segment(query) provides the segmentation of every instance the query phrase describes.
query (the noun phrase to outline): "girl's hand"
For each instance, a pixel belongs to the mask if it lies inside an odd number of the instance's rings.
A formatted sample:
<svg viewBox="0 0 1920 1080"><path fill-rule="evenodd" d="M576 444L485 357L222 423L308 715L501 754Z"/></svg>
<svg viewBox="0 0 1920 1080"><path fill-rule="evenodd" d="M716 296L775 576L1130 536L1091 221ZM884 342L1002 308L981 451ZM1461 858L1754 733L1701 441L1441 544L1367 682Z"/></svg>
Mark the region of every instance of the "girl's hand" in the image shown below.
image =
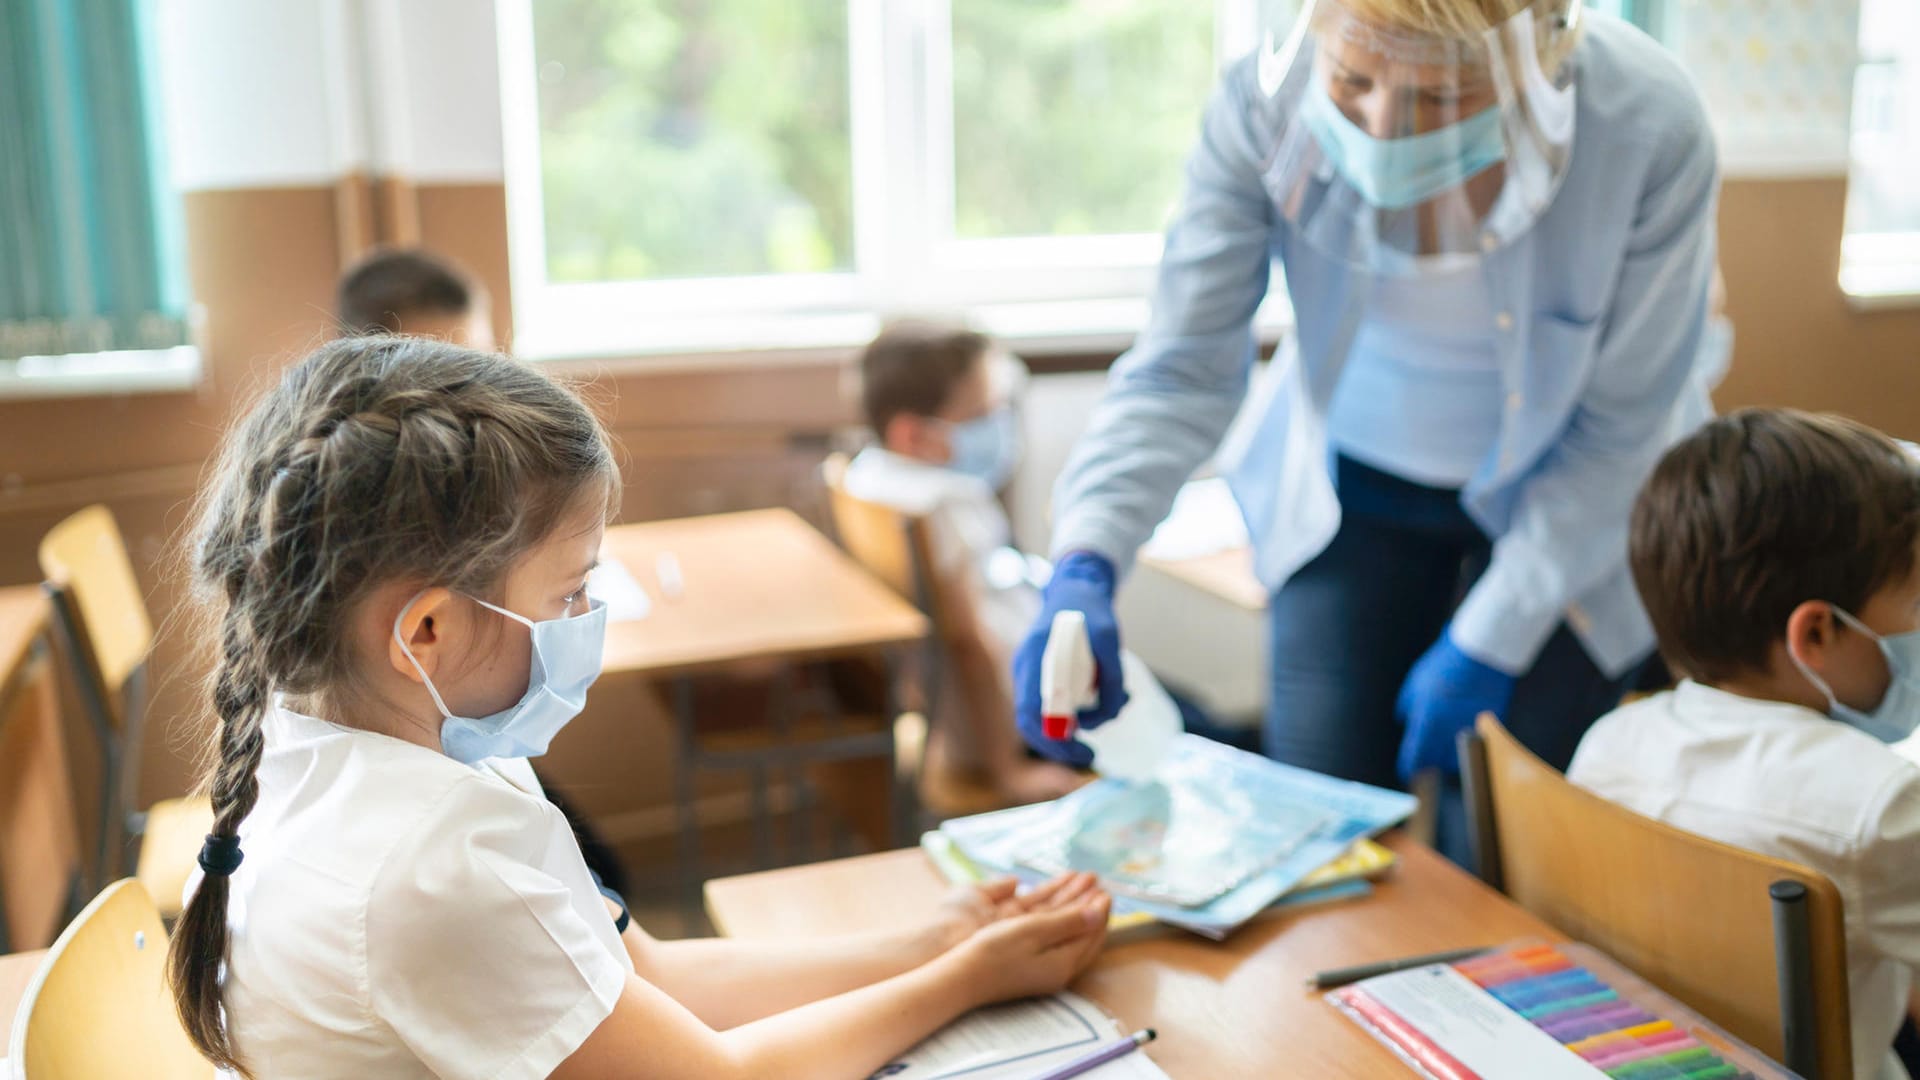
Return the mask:
<svg viewBox="0 0 1920 1080"><path fill-rule="evenodd" d="M928 956L938 955L960 944L985 927L1006 918L1073 905L1098 889L1097 878L1089 873L1064 873L1022 894L1014 878L1005 877L975 885L955 887L943 899L927 936L933 945Z"/></svg>
<svg viewBox="0 0 1920 1080"><path fill-rule="evenodd" d="M961 967L961 977L979 1005L1052 993L1063 989L1095 959L1105 941L1111 898L1102 891L1094 890L1073 901L1001 919L977 931L953 952Z"/></svg>

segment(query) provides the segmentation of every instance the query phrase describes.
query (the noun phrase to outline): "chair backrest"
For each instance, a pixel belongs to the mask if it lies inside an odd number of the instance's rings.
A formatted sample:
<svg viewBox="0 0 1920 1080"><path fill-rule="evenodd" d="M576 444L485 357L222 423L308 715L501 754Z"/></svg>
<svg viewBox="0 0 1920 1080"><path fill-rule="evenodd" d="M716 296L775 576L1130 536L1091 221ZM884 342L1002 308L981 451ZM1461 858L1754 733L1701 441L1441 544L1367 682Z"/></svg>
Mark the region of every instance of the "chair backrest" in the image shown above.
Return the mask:
<svg viewBox="0 0 1920 1080"><path fill-rule="evenodd" d="M39 549L40 568L56 606L56 616L70 632L70 644L83 667L90 668L115 726L126 725L124 692L129 680L141 669L152 647L155 633L122 536L110 511L104 505L93 505L76 512L45 534Z"/></svg>
<svg viewBox="0 0 1920 1080"><path fill-rule="evenodd" d="M856 497L844 486L848 460L845 454L837 453L829 456L821 468L836 532L847 552L873 575L907 601L920 607L939 628L939 616L927 570L931 565L929 542L925 522L891 507Z"/></svg>
<svg viewBox="0 0 1920 1080"><path fill-rule="evenodd" d="M1811 869L1701 837L1629 810L1575 785L1519 743L1493 716L1479 718L1476 740L1467 739L1462 762L1476 823L1476 855L1485 876L1515 901L1571 937L1595 946L1764 1053L1784 1062L1789 1052L1783 980L1794 989L1810 1031L1796 1034L1794 1050L1819 1078L1852 1077L1842 899L1831 881ZM1795 967L1776 945L1780 933L1769 889L1781 882L1796 882L1805 889L1804 944L1803 975L1781 975Z"/></svg>
<svg viewBox="0 0 1920 1080"><path fill-rule="evenodd" d="M20 1003L8 1050L8 1072L16 1080L209 1080L215 1072L192 1046L179 1022L164 973L168 938L153 902L139 882L127 878L110 885L79 914L50 949Z"/></svg>

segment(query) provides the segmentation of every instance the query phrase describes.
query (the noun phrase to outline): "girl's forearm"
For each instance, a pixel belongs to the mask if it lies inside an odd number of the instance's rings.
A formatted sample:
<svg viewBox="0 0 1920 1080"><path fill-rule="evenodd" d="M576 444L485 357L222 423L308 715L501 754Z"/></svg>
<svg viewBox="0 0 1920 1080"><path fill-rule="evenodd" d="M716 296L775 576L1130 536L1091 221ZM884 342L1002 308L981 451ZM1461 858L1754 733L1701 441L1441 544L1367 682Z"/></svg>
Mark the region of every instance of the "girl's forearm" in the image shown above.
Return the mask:
<svg viewBox="0 0 1920 1080"><path fill-rule="evenodd" d="M885 980L916 968L943 952L951 944L934 920L917 927L797 941L708 939L649 941L629 947L640 975L678 1000L710 1027L721 1031Z"/></svg>
<svg viewBox="0 0 1920 1080"><path fill-rule="evenodd" d="M723 1033L729 1057L738 1062L744 1076L778 1076L800 1080L842 1080L849 1076L867 1076L959 1015L983 1003L961 952L947 952L927 964L871 985L770 1016Z"/></svg>

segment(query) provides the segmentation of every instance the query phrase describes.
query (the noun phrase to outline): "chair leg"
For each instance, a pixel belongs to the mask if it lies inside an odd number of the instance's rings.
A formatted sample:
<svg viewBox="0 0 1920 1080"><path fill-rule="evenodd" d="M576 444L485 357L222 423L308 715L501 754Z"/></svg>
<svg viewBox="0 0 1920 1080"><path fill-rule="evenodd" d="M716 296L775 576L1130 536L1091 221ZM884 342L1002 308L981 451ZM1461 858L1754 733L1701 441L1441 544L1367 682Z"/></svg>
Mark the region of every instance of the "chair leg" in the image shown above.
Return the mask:
<svg viewBox="0 0 1920 1080"><path fill-rule="evenodd" d="M1470 849L1474 872L1489 887L1505 892L1488 773L1485 744L1477 732L1469 729L1460 733L1457 742L1463 798L1470 820Z"/></svg>
<svg viewBox="0 0 1920 1080"><path fill-rule="evenodd" d="M694 688L691 676L682 676L675 679L673 685L673 715L675 731L675 763L674 792L678 833L677 857L680 892L683 901L694 911L699 910L703 885L700 869L699 832L695 803L696 793L695 778L696 756L692 741L694 737Z"/></svg>
<svg viewBox="0 0 1920 1080"><path fill-rule="evenodd" d="M1796 1073L1811 1080L1819 1080L1819 1061L1806 887L1798 881L1780 880L1768 887L1773 907L1776 963L1783 1037L1783 1064Z"/></svg>

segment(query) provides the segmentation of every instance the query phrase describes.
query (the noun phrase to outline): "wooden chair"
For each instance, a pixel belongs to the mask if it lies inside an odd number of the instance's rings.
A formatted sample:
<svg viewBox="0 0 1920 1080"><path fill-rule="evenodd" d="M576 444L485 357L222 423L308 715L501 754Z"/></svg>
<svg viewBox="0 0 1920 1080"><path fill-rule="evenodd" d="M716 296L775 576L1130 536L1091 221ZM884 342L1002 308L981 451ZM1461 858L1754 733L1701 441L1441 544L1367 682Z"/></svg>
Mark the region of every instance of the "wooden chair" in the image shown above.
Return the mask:
<svg viewBox="0 0 1920 1080"><path fill-rule="evenodd" d="M81 911L49 950L19 1004L7 1053L7 1074L13 1080L209 1080L214 1068L193 1048L179 1022L165 976L168 937L152 899L139 882L125 878L109 886Z"/></svg>
<svg viewBox="0 0 1920 1080"><path fill-rule="evenodd" d="M938 818L963 816L1001 808L1005 801L988 785L926 758L927 735L940 694L949 624L942 617L942 604L931 577L931 547L926 522L887 506L861 499L847 491L844 481L849 459L838 452L828 458L821 468L835 529L842 546L873 575L927 615L934 628L922 665L923 717L916 717L920 738L903 743L920 749L904 766L910 768L924 808Z"/></svg>
<svg viewBox="0 0 1920 1080"><path fill-rule="evenodd" d="M107 507L96 505L81 510L55 526L41 541L39 557L47 591L78 691L100 749L99 816L96 880L109 880L132 869L168 917L178 913L181 894L205 833L211 830L212 810L206 798L171 799L156 803L144 813L136 812L138 760L147 702L147 664L155 634L120 531ZM126 841L140 837L137 857ZM116 840L124 851L115 857Z"/></svg>
<svg viewBox="0 0 1920 1080"><path fill-rule="evenodd" d="M90 896L83 883L83 855L60 699L58 670L47 642L51 609L38 587L0 587L0 952L45 949Z"/></svg>
<svg viewBox="0 0 1920 1080"><path fill-rule="evenodd" d="M1489 883L1568 935L1602 950L1748 1043L1808 1078L1849 1078L1853 1076L1842 899L1830 880L1808 868L1713 841L1630 811L1577 786L1525 748L1490 715L1482 715L1460 744L1463 782L1472 823L1476 871Z"/></svg>

